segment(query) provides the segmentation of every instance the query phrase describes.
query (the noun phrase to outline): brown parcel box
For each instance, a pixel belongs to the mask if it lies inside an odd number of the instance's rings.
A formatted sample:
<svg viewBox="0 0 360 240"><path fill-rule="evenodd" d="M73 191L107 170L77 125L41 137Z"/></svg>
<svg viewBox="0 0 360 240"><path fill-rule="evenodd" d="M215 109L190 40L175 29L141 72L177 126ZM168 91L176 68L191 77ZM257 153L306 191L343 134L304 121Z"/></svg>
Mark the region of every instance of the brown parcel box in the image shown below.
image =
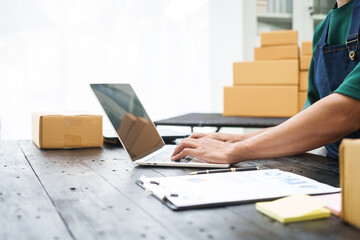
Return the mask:
<svg viewBox="0 0 360 240"><path fill-rule="evenodd" d="M312 57L313 56L301 56L300 59L300 68L302 71L305 70L309 70L310 65Z"/></svg>
<svg viewBox="0 0 360 240"><path fill-rule="evenodd" d="M262 47L267 46L286 45L298 45L298 32L294 30L284 30L282 31L262 32L260 34L260 39L261 45Z"/></svg>
<svg viewBox="0 0 360 240"><path fill-rule="evenodd" d="M303 109L303 108L305 104L307 97L307 92L305 91L299 91L299 110L298 108L299 112Z"/></svg>
<svg viewBox="0 0 360 240"><path fill-rule="evenodd" d="M342 207L341 216L343 220L359 228L360 228L360 173L360 139L344 139L340 146L340 183L342 198Z"/></svg>
<svg viewBox="0 0 360 240"><path fill-rule="evenodd" d="M303 41L301 45L301 55L304 56L312 56L312 41Z"/></svg>
<svg viewBox="0 0 360 240"><path fill-rule="evenodd" d="M298 86L237 86L233 87L224 87L224 109L223 116L243 116L266 117L289 117L295 115L298 111Z"/></svg>
<svg viewBox="0 0 360 240"><path fill-rule="evenodd" d="M102 115L87 115L70 113L72 115L67 115L48 113L42 113L32 113L32 126L33 142L40 148L48 149L63 148L99 147L103 146L102 125Z"/></svg>
<svg viewBox="0 0 360 240"><path fill-rule="evenodd" d="M272 60L293 59L298 59L299 57L299 50L298 46L294 45L289 45L285 46L281 46L267 47L254 48L254 57L255 61L264 60Z"/></svg>
<svg viewBox="0 0 360 240"><path fill-rule="evenodd" d="M307 91L308 89L308 76L309 72L307 71L300 71L299 76L299 90L302 91Z"/></svg>
<svg viewBox="0 0 360 240"><path fill-rule="evenodd" d="M272 61L266 61L244 62L235 62L233 65L234 85L298 85L299 71L299 64L298 60L276 60Z"/></svg>

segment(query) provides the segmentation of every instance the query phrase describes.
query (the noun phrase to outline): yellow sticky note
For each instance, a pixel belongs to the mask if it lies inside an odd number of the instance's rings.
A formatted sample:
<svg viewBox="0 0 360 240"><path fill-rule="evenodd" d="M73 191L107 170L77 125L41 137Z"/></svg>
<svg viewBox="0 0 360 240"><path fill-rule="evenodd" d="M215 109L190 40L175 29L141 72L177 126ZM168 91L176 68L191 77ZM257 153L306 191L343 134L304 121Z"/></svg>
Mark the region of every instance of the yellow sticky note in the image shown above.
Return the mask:
<svg viewBox="0 0 360 240"><path fill-rule="evenodd" d="M268 202L260 202L256 203L256 209L260 212L282 223L286 223L302 221L324 218L330 217L330 210L324 208L324 203L318 199L312 197L308 195L295 195Z"/></svg>

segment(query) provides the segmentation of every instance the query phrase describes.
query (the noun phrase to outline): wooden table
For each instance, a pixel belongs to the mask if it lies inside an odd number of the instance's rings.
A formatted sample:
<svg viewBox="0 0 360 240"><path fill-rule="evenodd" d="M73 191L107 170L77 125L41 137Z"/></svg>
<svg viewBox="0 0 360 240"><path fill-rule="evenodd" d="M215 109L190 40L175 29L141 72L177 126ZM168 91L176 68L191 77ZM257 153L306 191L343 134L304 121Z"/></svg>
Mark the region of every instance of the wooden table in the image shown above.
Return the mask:
<svg viewBox="0 0 360 240"><path fill-rule="evenodd" d="M333 216L328 219L283 225L263 215L255 210L254 204L246 204L234 206L174 212L134 183L141 175L152 177L181 175L188 173L194 169L135 167L127 158L123 149L106 145L102 148L69 150L40 150L30 141L0 142L0 239L161 239L319 239L360 239L360 231L342 222L340 218ZM244 162L238 166L258 165L262 168L275 168L300 174L334 186L339 186L339 176L338 161L309 154L303 154L292 157Z"/></svg>

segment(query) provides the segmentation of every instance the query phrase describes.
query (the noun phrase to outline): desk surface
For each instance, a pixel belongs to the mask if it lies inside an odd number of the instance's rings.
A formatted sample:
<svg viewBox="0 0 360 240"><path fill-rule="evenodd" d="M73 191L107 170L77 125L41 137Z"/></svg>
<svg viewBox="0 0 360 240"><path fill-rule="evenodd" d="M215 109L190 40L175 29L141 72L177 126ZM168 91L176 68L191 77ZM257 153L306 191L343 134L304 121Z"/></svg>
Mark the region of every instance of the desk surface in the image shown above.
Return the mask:
<svg viewBox="0 0 360 240"><path fill-rule="evenodd" d="M194 127L205 127L205 126L222 128L220 127L239 127L258 128L262 128L275 126L281 124L289 118L263 117L225 117L218 113L190 113L188 114L182 115L162 120L154 121L155 125L185 126Z"/></svg>
<svg viewBox="0 0 360 240"><path fill-rule="evenodd" d="M247 204L198 210L174 212L133 183L142 175L151 177L187 174L194 169L168 168L136 167L127 158L122 148L107 146L101 148L69 150L40 150L30 141L20 141L18 142L0 142L0 214L0 239L161 239L293 239L360 239L360 231L342 222L338 217L332 216L328 219L283 225L263 215L255 210L254 204ZM300 174L334 186L339 186L339 172L337 160L308 154L291 157L243 162L239 166L257 165L263 168L275 168Z"/></svg>

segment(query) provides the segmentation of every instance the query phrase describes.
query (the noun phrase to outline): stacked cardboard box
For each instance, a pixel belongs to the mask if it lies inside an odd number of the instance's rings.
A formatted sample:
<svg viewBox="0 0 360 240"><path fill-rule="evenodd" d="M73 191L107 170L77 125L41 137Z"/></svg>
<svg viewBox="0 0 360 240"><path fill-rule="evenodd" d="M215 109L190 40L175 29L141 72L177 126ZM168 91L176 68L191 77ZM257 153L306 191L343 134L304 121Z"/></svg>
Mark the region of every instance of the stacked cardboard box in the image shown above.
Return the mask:
<svg viewBox="0 0 360 240"><path fill-rule="evenodd" d="M289 117L295 115L298 111L298 93L299 71L299 59L298 36L297 31L292 31L280 31L264 33L260 33L261 44L261 48L255 48L255 61L251 62L242 62L234 63L233 67L234 75L234 86L224 88L224 116L246 116L269 117Z"/></svg>
<svg viewBox="0 0 360 240"><path fill-rule="evenodd" d="M300 112L303 108L306 100L308 87L308 80L309 68L312 56L312 42L310 41L303 41L301 45L300 67L299 80L299 110Z"/></svg>
<svg viewBox="0 0 360 240"><path fill-rule="evenodd" d="M359 189L360 181L360 163L359 159L360 153L360 140L344 139L341 144L340 149L340 183L342 199L342 205L341 218L345 221L359 228L360 228L360 187Z"/></svg>

